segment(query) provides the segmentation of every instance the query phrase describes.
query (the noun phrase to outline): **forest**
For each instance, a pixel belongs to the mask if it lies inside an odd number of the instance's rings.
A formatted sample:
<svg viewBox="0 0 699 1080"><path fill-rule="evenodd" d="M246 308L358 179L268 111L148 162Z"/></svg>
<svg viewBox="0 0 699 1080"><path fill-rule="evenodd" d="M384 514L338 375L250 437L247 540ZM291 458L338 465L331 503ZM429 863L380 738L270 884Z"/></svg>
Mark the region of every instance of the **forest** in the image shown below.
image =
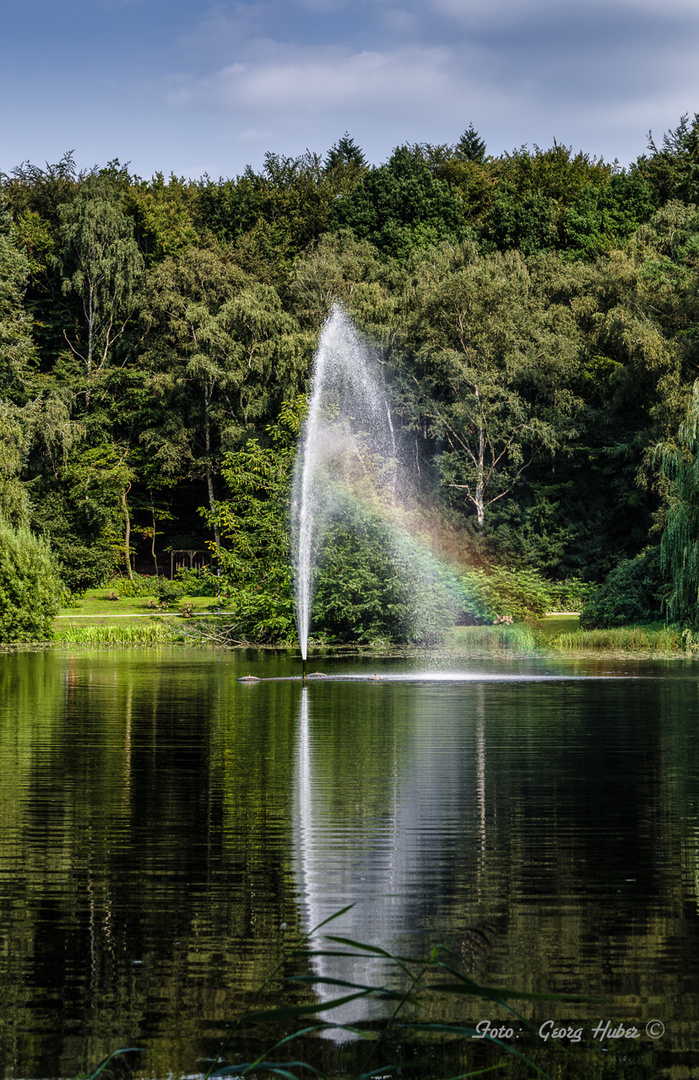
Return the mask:
<svg viewBox="0 0 699 1080"><path fill-rule="evenodd" d="M251 639L282 640L292 626L288 526L291 471L318 335L333 302L340 302L375 351L395 406L395 420L439 555L469 578L472 600L461 615L492 619L517 584L591 594L585 617L589 626L664 619L694 628L699 620L699 474L697 464L699 349L699 114L684 117L628 169L556 143L493 156L472 124L454 145L399 145L384 164L372 166L348 133L326 152L288 158L268 152L261 172L248 168L234 179L139 178L117 160L82 172L69 152L56 164L23 164L0 176L0 514L3 549L22 539L70 594L114 580L170 573L172 551L207 550L242 632ZM375 521L337 522L318 588L319 618L337 638L406 631L399 585Z"/></svg>

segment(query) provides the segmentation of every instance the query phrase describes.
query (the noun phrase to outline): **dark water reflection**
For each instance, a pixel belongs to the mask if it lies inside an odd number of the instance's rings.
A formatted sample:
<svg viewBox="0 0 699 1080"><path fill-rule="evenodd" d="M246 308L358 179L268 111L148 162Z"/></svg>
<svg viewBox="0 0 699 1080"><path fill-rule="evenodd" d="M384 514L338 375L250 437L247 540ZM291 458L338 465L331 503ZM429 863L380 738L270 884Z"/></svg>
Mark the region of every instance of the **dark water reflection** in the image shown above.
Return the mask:
<svg viewBox="0 0 699 1080"><path fill-rule="evenodd" d="M215 1052L230 1022L298 935L352 900L357 904L332 930L391 948L425 951L438 940L466 949L468 926L495 918L491 949L477 959L491 982L530 991L605 995L605 1005L551 1003L521 1006L536 1028L547 1017L581 1023L590 1058L580 1076L623 1075L605 1071L604 1047L590 1035L599 1018L640 1026L642 1037L624 1049L636 1076L693 1076L699 969L699 760L698 755L699 679L692 664L528 661L452 662L450 668L484 676L460 681L318 681L303 691L299 682L238 683L240 674L284 675L296 670L288 659L156 650L17 654L0 657L0 1066L4 1076L57 1078L87 1070L118 1045L147 1044L149 1076L179 1075L201 1069L201 1055ZM520 1050L545 1053L537 1061L554 1075L565 1075L551 1047L526 1034ZM315 1000L311 991L272 984L264 1002ZM373 674L378 661L325 661L331 673ZM425 661L386 660L378 673L387 676L429 668ZM462 1020L502 1019L502 1013L486 1006L452 1014ZM319 959L314 972L363 978L365 967L336 969ZM666 1026L662 1040L648 1039L644 1025L657 1018ZM560 681L511 678L518 675L577 676ZM448 671L450 663L436 658L431 667Z"/></svg>

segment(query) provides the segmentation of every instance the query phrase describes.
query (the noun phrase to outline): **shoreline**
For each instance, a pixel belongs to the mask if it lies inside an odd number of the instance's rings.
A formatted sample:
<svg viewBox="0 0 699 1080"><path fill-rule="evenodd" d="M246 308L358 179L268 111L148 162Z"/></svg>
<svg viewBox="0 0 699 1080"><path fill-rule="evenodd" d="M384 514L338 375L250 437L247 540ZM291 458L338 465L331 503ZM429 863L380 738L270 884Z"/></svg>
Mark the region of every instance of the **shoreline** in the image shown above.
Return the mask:
<svg viewBox="0 0 699 1080"><path fill-rule="evenodd" d="M648 646L641 642L634 648L610 642L607 646L585 646L584 642L552 645L542 641L523 648L493 636L492 641L424 646L391 646L386 643L346 645L319 644L309 649L309 656L318 661L348 657L363 657L387 660L420 656L443 657L445 661L471 661L508 658L512 659L624 661L699 661L699 644L686 648L679 644L673 648ZM241 641L227 645L197 637L170 633L140 634L123 634L118 627L101 626L86 629L94 632L40 642L17 642L0 644L0 653L10 654L25 651L38 651L131 649L194 649L225 653L285 654L300 661L300 652L296 644L269 644Z"/></svg>

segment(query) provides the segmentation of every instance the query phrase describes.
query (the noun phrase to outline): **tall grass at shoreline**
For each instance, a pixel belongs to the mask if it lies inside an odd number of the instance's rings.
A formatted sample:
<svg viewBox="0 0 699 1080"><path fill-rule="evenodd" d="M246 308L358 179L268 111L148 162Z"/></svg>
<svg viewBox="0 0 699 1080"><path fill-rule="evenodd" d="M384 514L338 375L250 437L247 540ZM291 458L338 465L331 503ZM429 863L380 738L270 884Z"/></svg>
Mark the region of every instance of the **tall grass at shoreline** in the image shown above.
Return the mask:
<svg viewBox="0 0 699 1080"><path fill-rule="evenodd" d="M182 642L184 638L180 628L161 622L122 625L116 624L81 626L72 625L55 630L51 643L55 645L147 645Z"/></svg>
<svg viewBox="0 0 699 1080"><path fill-rule="evenodd" d="M499 655L517 653L529 653L537 651L542 644L532 627L526 624L494 625L456 627L448 639L447 648L465 656Z"/></svg>
<svg viewBox="0 0 699 1080"><path fill-rule="evenodd" d="M693 641L675 627L631 626L606 629L582 630L561 633L547 640L548 647L559 652L602 651L608 652L655 653L685 653L693 646Z"/></svg>
<svg viewBox="0 0 699 1080"><path fill-rule="evenodd" d="M455 627L437 651L468 658L593 652L686 656L699 653L699 636L677 627L667 627L659 624L592 630L571 629L555 634L547 633L535 624L511 624ZM200 623L153 619L148 621L56 626L49 645L142 646L165 644L180 644L229 649L254 647L254 643L237 640L229 627L217 620L207 620ZM376 642L373 647L364 645L357 651L381 653L392 647L386 642ZM294 648L296 642L278 643L279 648ZM333 652L333 645L317 642L317 646ZM351 646L342 648L344 653L352 651Z"/></svg>

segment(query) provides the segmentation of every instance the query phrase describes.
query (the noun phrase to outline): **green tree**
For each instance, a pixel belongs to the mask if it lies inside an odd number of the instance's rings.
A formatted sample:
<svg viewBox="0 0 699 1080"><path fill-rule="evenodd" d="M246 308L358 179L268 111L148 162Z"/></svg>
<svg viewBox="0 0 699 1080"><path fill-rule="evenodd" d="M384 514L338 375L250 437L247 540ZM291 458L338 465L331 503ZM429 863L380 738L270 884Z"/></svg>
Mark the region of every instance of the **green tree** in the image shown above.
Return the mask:
<svg viewBox="0 0 699 1080"><path fill-rule="evenodd" d="M486 144L479 136L472 123L471 123L460 139L455 148L455 156L462 161L483 163L485 161L486 155Z"/></svg>
<svg viewBox="0 0 699 1080"><path fill-rule="evenodd" d="M29 393L29 377L36 364L36 355L31 334L31 319L23 304L30 268L29 259L19 246L5 196L0 191L0 395L10 397L19 404L27 400Z"/></svg>
<svg viewBox="0 0 699 1080"><path fill-rule="evenodd" d="M13 170L12 176L3 177L3 186L13 217L16 237L28 258L30 271L25 299L25 309L33 320L33 333L42 370L48 372L66 346L65 335L75 324L75 314L62 289L62 280L57 258L59 247L58 235L61 223L61 208L74 199L83 176L76 168L72 153L67 153L56 163L40 168L28 162Z"/></svg>
<svg viewBox="0 0 699 1080"><path fill-rule="evenodd" d="M257 437L249 438L242 447L224 456L221 470L232 498L215 502L212 508L205 512L223 543L218 549L218 562L235 636L240 639L259 641L287 639L294 634L295 620L292 595L289 532L289 515L292 473L297 441L305 408L305 398L298 397L283 404L276 423L268 427L264 443Z"/></svg>
<svg viewBox="0 0 699 1080"><path fill-rule="evenodd" d="M654 193L656 204L660 206L674 199L690 204L696 204L699 199L699 114L694 114L691 124L687 113L680 118L678 126L664 134L660 148L656 144L651 132L648 133L648 154L640 157L634 167L649 184Z"/></svg>
<svg viewBox="0 0 699 1080"><path fill-rule="evenodd" d="M135 237L147 263L152 265L167 257L175 257L188 247L200 241L195 226L197 188L194 183L171 175L166 183L163 173L157 173L150 181L137 180L129 189L125 199L125 205L134 219Z"/></svg>
<svg viewBox="0 0 699 1080"><path fill-rule="evenodd" d="M355 188L334 202L331 220L331 232L348 227L357 238L369 240L384 257L406 257L413 248L423 248L442 239L459 239L464 232L463 206L459 197L448 184L434 176L423 158L420 148L403 147L396 148L388 163L370 171L360 179Z"/></svg>
<svg viewBox="0 0 699 1080"><path fill-rule="evenodd" d="M601 187L590 185L584 189L574 203L565 209L561 222L559 242L560 249L576 257L594 258L614 247L618 247L652 216L654 209L650 185L637 173L620 173L613 175L606 186Z"/></svg>
<svg viewBox="0 0 699 1080"><path fill-rule="evenodd" d="M134 476L130 465L128 448L105 440L95 446L82 441L74 446L65 464L59 469L58 484L48 498L44 526L59 557L63 576L70 587L77 591L89 585L100 583L120 564L131 577L130 556L131 518L127 498Z"/></svg>
<svg viewBox="0 0 699 1080"><path fill-rule="evenodd" d="M137 292L144 269L144 262L135 239L133 222L123 211L121 194L110 175L94 174L84 180L75 199L60 208L59 260L63 276L63 289L66 294L75 294L79 303L79 317L73 332L64 334L72 354L80 366L87 406L95 386L107 372L117 345L123 338L130 319L135 310Z"/></svg>
<svg viewBox="0 0 699 1080"><path fill-rule="evenodd" d="M699 380L694 383L691 399L684 422L680 425L676 445L660 445L656 453L663 473L669 482L669 497L666 515L666 524L662 536L660 550L662 567L671 582L671 590L665 602L669 621L684 623L693 628L699 627Z"/></svg>
<svg viewBox="0 0 699 1080"><path fill-rule="evenodd" d="M512 492L538 453L552 454L568 443L577 432L576 423L581 404L574 391L579 359L579 337L574 319L533 278L524 260L517 253L480 257L471 244L455 252L442 251L440 272L435 272L437 260L432 252L429 267L408 285L411 316L402 330L406 346L414 351L402 374L404 405L412 414L412 427L427 426L433 441L440 447L439 464L443 487L458 493L482 529L488 508Z"/></svg>
<svg viewBox="0 0 699 1080"><path fill-rule="evenodd" d="M29 526L30 505L27 490L20 478L27 456L30 433L26 419L26 414L11 403L0 400L0 514L8 524L14 527Z"/></svg>
<svg viewBox="0 0 699 1080"><path fill-rule="evenodd" d="M667 583L662 570L658 545L647 548L633 559L623 559L607 576L604 582L585 603L580 619L582 629L606 628L622 626L631 623L643 623L652 622L662 617L662 599L667 590Z"/></svg>
<svg viewBox="0 0 699 1080"><path fill-rule="evenodd" d="M372 339L374 346L386 338L397 315L404 272L395 262L380 259L378 251L366 240L358 241L350 230L345 229L333 234L328 234L296 261L290 280L289 295L294 312L303 326L315 332L327 317L334 302L341 301L353 318Z"/></svg>
<svg viewBox="0 0 699 1080"><path fill-rule="evenodd" d="M29 441L27 424L22 408L28 401L31 391L31 380L36 364L36 354L31 335L31 320L23 305L29 272L29 260L18 244L5 197L0 191L0 512L12 526L28 526L29 504L26 490L20 478L27 455Z"/></svg>
<svg viewBox="0 0 699 1080"><path fill-rule="evenodd" d="M366 157L360 148L346 131L342 138L328 151L324 163L324 171L329 172L335 169L353 167L359 170L364 170L368 167Z"/></svg>
<svg viewBox="0 0 699 1080"><path fill-rule="evenodd" d="M333 206L338 196L353 187L361 171L354 163L326 169L320 156L309 152L295 158L270 153L266 155L263 169L259 174L249 167L236 179L215 183L207 178L200 183L197 201L199 233L212 236L231 251L237 263L258 281L281 288L295 258L328 230Z"/></svg>
<svg viewBox="0 0 699 1080"><path fill-rule="evenodd" d="M299 335L296 321L283 311L280 299L274 287L255 282L217 249L190 248L177 259L166 260L152 271L141 314L148 335L144 357L149 389L161 404L140 436L166 474L205 478L209 507L213 511L216 496L214 481L223 453L273 417L286 392L296 390L306 366L306 343ZM210 519L216 531L216 517Z"/></svg>
<svg viewBox="0 0 699 1080"><path fill-rule="evenodd" d="M25 528L14 529L0 518L0 642L24 642L45 640L50 636L51 623L60 606L61 586L48 544Z"/></svg>
<svg viewBox="0 0 699 1080"><path fill-rule="evenodd" d="M491 208L481 227L481 237L487 246L493 245L500 250L516 250L526 256L542 250L557 250L561 245L561 232L567 210L587 192L606 188L615 168L582 152L573 155L572 149L555 142L551 148L544 150L536 146L531 152L526 145L505 155L492 164L492 171L497 187Z"/></svg>

